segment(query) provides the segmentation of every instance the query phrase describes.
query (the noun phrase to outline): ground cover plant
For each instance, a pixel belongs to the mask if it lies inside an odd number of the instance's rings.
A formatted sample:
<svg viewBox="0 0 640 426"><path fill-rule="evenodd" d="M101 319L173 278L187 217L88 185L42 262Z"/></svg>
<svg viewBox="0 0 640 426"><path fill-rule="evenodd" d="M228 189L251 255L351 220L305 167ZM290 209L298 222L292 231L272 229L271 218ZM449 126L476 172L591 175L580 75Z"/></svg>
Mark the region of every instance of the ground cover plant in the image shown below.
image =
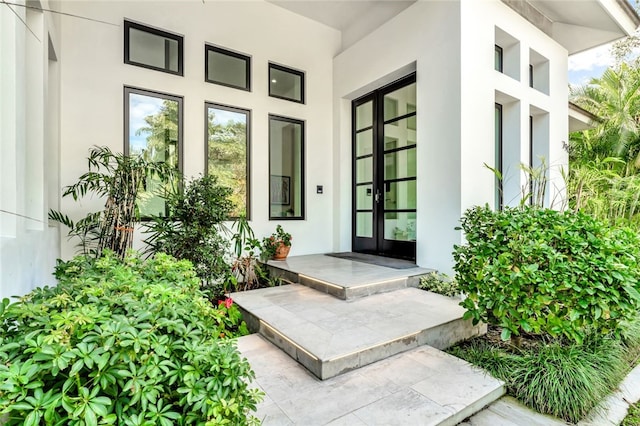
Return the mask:
<svg viewBox="0 0 640 426"><path fill-rule="evenodd" d="M640 402L632 405L629 410L628 414L621 424L621 426L640 426Z"/></svg>
<svg viewBox="0 0 640 426"><path fill-rule="evenodd" d="M8 414L7 425L86 425L109 424L134 425L247 424L258 423L250 414L261 397L247 385L254 375L247 361L241 358L232 339L222 338L242 334L246 329L231 301L223 301L217 310L204 296L190 262L177 260L165 254L158 254L147 260L131 254L122 261L113 253L108 252L98 260L78 256L70 262L60 262L56 270L58 287L37 289L12 305L5 299L0 307L0 412Z"/></svg>
<svg viewBox="0 0 640 426"><path fill-rule="evenodd" d="M606 223L579 212L560 212L537 207L522 206L494 212L487 207L469 209L460 222L468 243L454 248L456 280L467 298L460 303L467 309L465 318L489 323L489 335L452 348L451 353L484 368L507 384L508 392L535 410L575 422L587 415L605 396L615 389L630 367L637 362L640 351L640 322L637 318L640 305L639 282L640 241L637 233L627 228L612 228Z"/></svg>
<svg viewBox="0 0 640 426"><path fill-rule="evenodd" d="M425 275L420 278L419 287L421 289L443 295L449 297L456 297L460 295L460 291L458 283L455 280L444 274L433 271Z"/></svg>
<svg viewBox="0 0 640 426"><path fill-rule="evenodd" d="M478 337L450 348L448 352L486 370L493 376L505 382L508 393L538 412L555 416L574 423L584 418L601 401L613 391L628 372L640 348L637 326L638 321L629 336L619 340L612 336L603 337L594 335L590 336L581 344L564 340L542 339L524 339L519 347L500 339L500 327L490 326L487 336Z"/></svg>

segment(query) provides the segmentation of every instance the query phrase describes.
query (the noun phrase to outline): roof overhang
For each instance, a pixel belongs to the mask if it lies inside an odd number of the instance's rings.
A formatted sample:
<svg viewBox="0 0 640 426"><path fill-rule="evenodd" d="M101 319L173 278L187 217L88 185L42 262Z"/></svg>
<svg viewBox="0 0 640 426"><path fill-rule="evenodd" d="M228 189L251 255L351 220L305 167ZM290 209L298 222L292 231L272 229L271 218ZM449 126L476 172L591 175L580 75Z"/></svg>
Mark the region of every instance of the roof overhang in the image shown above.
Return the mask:
<svg viewBox="0 0 640 426"><path fill-rule="evenodd" d="M602 119L573 103L569 102L568 116L569 122L569 132L574 132L578 131L587 130L594 127Z"/></svg>
<svg viewBox="0 0 640 426"><path fill-rule="evenodd" d="M640 18L626 0L567 0L563 1L553 0L501 0L567 49L570 55L602 45L632 34L640 25Z"/></svg>
<svg viewBox="0 0 640 426"><path fill-rule="evenodd" d="M391 19L405 9L413 4L417 0L265 0L268 2L338 30L342 33L342 43L343 49L348 47L374 30L387 21Z"/></svg>

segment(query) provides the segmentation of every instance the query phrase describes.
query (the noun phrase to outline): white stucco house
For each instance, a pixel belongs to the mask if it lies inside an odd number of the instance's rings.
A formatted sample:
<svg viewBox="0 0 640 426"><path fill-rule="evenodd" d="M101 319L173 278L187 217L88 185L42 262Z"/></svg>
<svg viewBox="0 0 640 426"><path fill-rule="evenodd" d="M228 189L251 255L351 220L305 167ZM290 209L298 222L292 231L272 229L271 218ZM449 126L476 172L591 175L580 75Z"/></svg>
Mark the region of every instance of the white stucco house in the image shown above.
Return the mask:
<svg viewBox="0 0 640 426"><path fill-rule="evenodd" d="M346 251L358 251L407 258L421 266L450 271L452 246L463 238L455 228L462 213L470 206L487 203L495 205L518 203L525 178L518 164L538 165L542 157L550 166L549 204L563 188L559 167L568 163L565 149L570 122L579 125L585 113L568 107L567 56L632 34L640 20L625 0L540 0L296 1L282 0L228 1L118 1L14 0L0 5L0 297L24 294L34 287L51 283L56 258L70 258L76 249L57 225L46 220L48 209L57 209L76 217L102 206L101 200L86 199L79 203L61 196L62 189L86 171L86 158L91 145L107 146L120 153L152 148L190 177L207 172L225 174L258 236L270 234L279 222L294 236L292 255ZM221 148L230 131L237 149L233 155ZM501 186L484 164L501 170L505 177ZM152 200L146 208L162 210L162 204Z"/></svg>

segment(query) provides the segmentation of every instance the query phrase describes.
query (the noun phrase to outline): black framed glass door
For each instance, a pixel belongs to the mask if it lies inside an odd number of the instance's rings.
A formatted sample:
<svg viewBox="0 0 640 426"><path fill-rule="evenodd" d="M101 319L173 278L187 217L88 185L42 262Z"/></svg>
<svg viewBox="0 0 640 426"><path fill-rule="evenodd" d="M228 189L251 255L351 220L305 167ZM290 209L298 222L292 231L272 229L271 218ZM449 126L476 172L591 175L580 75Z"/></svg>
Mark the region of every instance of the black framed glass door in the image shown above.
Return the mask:
<svg viewBox="0 0 640 426"><path fill-rule="evenodd" d="M416 84L415 73L355 100L352 105L353 141L353 231L352 251L415 260L417 204L416 206Z"/></svg>

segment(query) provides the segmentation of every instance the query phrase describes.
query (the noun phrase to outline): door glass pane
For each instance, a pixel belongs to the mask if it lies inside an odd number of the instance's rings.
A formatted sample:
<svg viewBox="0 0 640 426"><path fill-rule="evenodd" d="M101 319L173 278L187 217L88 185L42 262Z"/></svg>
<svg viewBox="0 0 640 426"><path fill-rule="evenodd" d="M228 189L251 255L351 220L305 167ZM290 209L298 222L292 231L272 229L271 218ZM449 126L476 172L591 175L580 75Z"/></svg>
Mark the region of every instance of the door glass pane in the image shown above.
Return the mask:
<svg viewBox="0 0 640 426"><path fill-rule="evenodd" d="M385 202L384 207L386 210L405 209L416 209L416 180L410 180L408 181L385 183Z"/></svg>
<svg viewBox="0 0 640 426"><path fill-rule="evenodd" d="M368 127L372 126L373 120L373 101L369 101L361 105L356 108L356 130L359 130Z"/></svg>
<svg viewBox="0 0 640 426"><path fill-rule="evenodd" d="M356 183L363 183L372 182L373 178L373 169L372 167L373 157L369 157L365 158L356 160Z"/></svg>
<svg viewBox="0 0 640 426"><path fill-rule="evenodd" d="M387 121L396 117L404 115L410 112L414 112L416 108L416 84L414 83L409 85L388 94L384 96L384 121ZM410 110L411 107L413 111Z"/></svg>
<svg viewBox="0 0 640 426"><path fill-rule="evenodd" d="M356 135L356 156L358 157L366 155L369 155L373 153L373 130L369 129Z"/></svg>
<svg viewBox="0 0 640 426"><path fill-rule="evenodd" d="M407 241L416 241L416 212L410 212L408 213L385 213L384 226L385 229L384 234L384 238L388 240Z"/></svg>
<svg viewBox="0 0 640 426"><path fill-rule="evenodd" d="M384 179L387 180L398 179L416 176L416 148L410 148L410 149L388 153L385 154L385 164Z"/></svg>
<svg viewBox="0 0 640 426"><path fill-rule="evenodd" d="M356 210L369 210L373 208L373 187L370 183L369 185L362 185L356 187Z"/></svg>
<svg viewBox="0 0 640 426"><path fill-rule="evenodd" d="M388 150L416 144L416 130L410 128L410 124L415 128L415 117L408 117L391 124L387 124L384 126L385 150Z"/></svg>
<svg viewBox="0 0 640 426"><path fill-rule="evenodd" d="M373 213L369 212L358 212L356 215L356 236L369 238L373 237Z"/></svg>

